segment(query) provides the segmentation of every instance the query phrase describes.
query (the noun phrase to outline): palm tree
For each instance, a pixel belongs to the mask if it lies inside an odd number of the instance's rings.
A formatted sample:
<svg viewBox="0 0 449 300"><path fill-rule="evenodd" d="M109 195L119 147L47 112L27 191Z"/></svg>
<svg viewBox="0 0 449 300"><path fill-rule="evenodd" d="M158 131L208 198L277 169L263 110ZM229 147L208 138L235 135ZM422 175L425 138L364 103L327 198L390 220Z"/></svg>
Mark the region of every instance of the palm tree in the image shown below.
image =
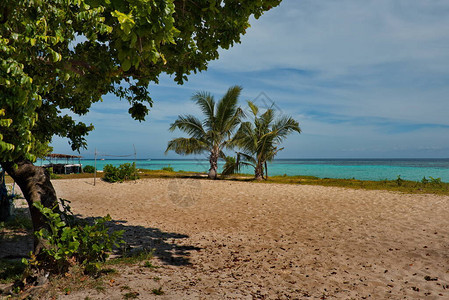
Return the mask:
<svg viewBox="0 0 449 300"><path fill-rule="evenodd" d="M264 176L264 165L266 170L266 162L272 160L279 151L284 149L277 146L291 133L295 131L301 134L301 130L297 121L287 116L281 117L275 120L274 112L271 108L266 110L263 114L259 115L259 108L248 100L248 104L254 117L254 123L248 122L243 122L233 139L233 144L239 147L242 151L237 153L237 159L227 157L223 173L230 174L238 171L241 165L248 165L255 168L255 180L262 180Z"/></svg>
<svg viewBox="0 0 449 300"><path fill-rule="evenodd" d="M244 115L242 109L237 106L239 96L242 89L240 86L232 86L227 92L220 101L216 103L213 96L207 92L198 92L192 96L192 100L196 102L205 116L205 118L202 122L194 116L190 115L178 116L178 118L170 127L170 131L178 129L186 133L191 137L187 138L181 137L169 141L166 151L172 150L179 154L192 154L209 153L209 157L210 167L208 177L212 179L217 179L217 164L219 158L225 158L223 151L224 147L229 147L232 137L233 132L240 123L241 119Z"/></svg>

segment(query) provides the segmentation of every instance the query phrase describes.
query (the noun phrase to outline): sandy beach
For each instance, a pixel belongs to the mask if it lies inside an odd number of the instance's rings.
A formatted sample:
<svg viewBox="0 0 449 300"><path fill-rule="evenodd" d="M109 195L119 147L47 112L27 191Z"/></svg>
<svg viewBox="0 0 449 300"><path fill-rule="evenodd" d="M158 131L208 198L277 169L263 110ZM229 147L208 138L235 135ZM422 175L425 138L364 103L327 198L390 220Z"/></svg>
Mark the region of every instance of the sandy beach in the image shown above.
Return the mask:
<svg viewBox="0 0 449 300"><path fill-rule="evenodd" d="M70 293L60 299L123 299L123 285L139 294L139 299L399 299L449 299L449 196L413 195L382 191L371 191L303 185L288 185L190 179L149 179L113 184L98 181L95 187L92 179L58 180L53 182L59 197L71 200L72 210L82 217L97 217L110 214L114 220L116 229L126 229L125 239L131 247L155 248L155 257L151 262L161 268L127 267L105 291L90 290ZM156 296L150 291L161 287L165 295Z"/></svg>

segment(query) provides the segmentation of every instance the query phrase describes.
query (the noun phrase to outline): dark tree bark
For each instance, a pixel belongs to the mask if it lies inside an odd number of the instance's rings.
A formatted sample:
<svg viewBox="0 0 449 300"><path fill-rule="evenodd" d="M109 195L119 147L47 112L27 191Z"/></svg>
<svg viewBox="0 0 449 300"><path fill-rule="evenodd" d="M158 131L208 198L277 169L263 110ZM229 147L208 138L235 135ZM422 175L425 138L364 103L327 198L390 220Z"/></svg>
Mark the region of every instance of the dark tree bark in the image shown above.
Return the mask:
<svg viewBox="0 0 449 300"><path fill-rule="evenodd" d="M218 167L219 150L218 148L211 151L211 153L209 158L210 166L208 177L211 179L217 179L218 175L217 171Z"/></svg>
<svg viewBox="0 0 449 300"><path fill-rule="evenodd" d="M7 194L7 190L3 182L0 185L0 222L2 222L7 221L10 216L10 210L11 204L10 206L10 201ZM0 178L0 182L2 179L3 178Z"/></svg>
<svg viewBox="0 0 449 300"><path fill-rule="evenodd" d="M263 180L264 171L263 167L263 163L261 162L259 162L256 167L255 170L255 179L258 180Z"/></svg>
<svg viewBox="0 0 449 300"><path fill-rule="evenodd" d="M267 161L264 162L265 170L265 180L268 180L268 170Z"/></svg>
<svg viewBox="0 0 449 300"><path fill-rule="evenodd" d="M16 167L13 162L0 162L2 167L14 180L20 188L28 204L32 220L34 231L38 231L43 228L48 228L46 219L32 203L39 202L45 207L52 208L58 204L56 193L50 181L50 173L42 167L34 166L29 160L15 161ZM44 246L43 241L38 240L35 236L34 247L35 254L39 253L40 249Z"/></svg>

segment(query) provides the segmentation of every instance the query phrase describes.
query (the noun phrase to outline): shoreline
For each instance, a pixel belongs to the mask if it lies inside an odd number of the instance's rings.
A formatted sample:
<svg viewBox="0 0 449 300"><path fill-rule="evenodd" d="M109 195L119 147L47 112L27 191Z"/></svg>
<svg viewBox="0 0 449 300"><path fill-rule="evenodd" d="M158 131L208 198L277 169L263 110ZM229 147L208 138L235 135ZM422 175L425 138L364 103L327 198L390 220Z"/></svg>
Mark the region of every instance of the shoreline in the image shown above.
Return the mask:
<svg viewBox="0 0 449 300"><path fill-rule="evenodd" d="M285 174L291 176L301 175L314 176L322 178L332 178L349 179L354 177L361 180L395 180L399 174L404 179L417 181L421 180L424 176L428 177L441 178L444 182L449 182L449 159L343 159L280 159L268 164L268 171L269 175L274 175L281 176ZM156 170L166 167L170 167L177 171L207 172L209 168L208 162L204 160L186 159L164 160L136 160L137 168ZM105 164L111 164L117 166L123 163L131 163L135 160L123 160L117 159L113 160L97 161L97 168L102 169ZM94 165L94 160L84 160L82 165ZM253 173L253 170L249 168L243 168L242 173ZM219 166L223 166L223 162L219 162Z"/></svg>

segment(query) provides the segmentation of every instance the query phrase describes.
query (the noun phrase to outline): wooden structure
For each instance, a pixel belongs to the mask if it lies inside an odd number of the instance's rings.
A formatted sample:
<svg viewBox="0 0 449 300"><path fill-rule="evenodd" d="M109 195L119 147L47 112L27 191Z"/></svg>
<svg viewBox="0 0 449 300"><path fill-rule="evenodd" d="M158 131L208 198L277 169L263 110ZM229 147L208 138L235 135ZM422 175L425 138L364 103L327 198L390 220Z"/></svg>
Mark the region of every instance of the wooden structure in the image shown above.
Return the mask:
<svg viewBox="0 0 449 300"><path fill-rule="evenodd" d="M82 156L71 155L61 154L53 154L55 153L45 156L50 163L43 166L45 168L53 168L53 173L58 174L82 173L82 165L80 161ZM65 164L60 162L66 160ZM75 163L76 160L79 163Z"/></svg>

